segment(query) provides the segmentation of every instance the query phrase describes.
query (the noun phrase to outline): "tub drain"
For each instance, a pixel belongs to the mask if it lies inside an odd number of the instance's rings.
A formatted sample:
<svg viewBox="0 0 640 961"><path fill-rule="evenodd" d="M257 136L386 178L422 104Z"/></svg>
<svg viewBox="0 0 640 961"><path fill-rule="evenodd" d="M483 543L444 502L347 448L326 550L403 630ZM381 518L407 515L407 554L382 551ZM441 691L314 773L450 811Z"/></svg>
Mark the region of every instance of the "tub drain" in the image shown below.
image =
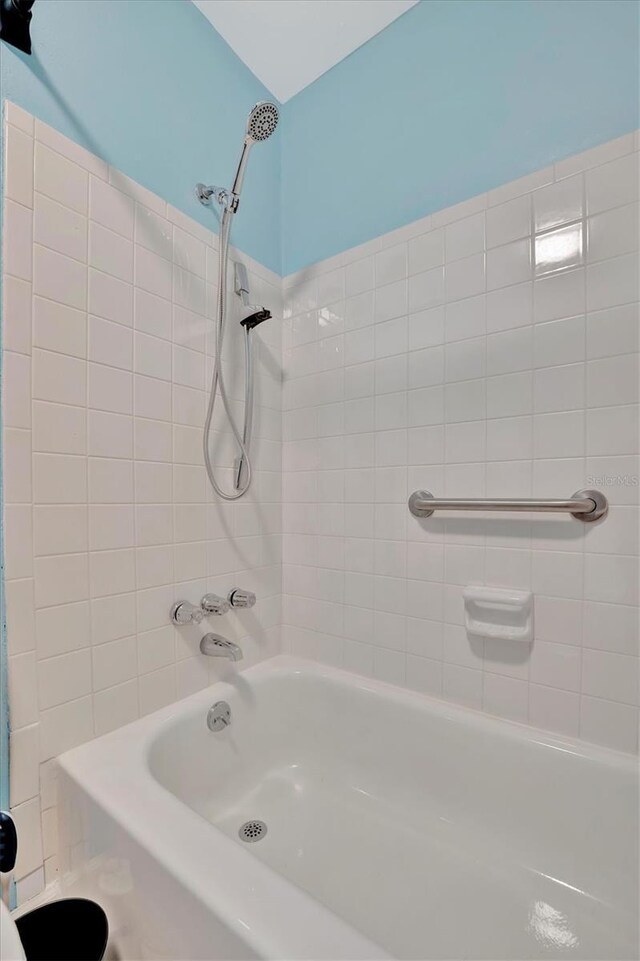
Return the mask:
<svg viewBox="0 0 640 961"><path fill-rule="evenodd" d="M245 842L252 843L260 840L267 834L267 825L263 822L259 820L251 820L244 823L240 828L238 833L241 840Z"/></svg>

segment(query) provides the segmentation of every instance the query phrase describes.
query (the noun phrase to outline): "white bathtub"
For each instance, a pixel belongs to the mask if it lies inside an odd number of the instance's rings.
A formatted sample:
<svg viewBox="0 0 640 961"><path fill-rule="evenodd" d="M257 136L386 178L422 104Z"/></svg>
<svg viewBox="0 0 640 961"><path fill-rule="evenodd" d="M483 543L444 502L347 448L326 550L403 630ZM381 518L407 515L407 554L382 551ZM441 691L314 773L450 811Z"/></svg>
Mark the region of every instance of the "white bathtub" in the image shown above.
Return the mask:
<svg viewBox="0 0 640 961"><path fill-rule="evenodd" d="M635 760L502 721L307 662L278 657L61 757L61 803L66 872L63 888L95 896L109 912L116 948L122 958L274 958L629 959L638 957L638 784ZM224 698L232 708L231 726L213 733L205 725L209 706ZM267 823L267 834L257 843L241 842L237 829L251 818Z"/></svg>

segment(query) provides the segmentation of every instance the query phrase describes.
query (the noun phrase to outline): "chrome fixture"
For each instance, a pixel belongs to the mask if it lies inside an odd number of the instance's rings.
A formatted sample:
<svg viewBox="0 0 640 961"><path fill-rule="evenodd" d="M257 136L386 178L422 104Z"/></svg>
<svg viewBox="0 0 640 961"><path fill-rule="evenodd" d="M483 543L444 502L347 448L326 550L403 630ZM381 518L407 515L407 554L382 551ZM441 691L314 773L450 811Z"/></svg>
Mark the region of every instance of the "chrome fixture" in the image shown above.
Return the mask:
<svg viewBox="0 0 640 961"><path fill-rule="evenodd" d="M416 517L429 517L437 510L466 511L501 511L569 513L581 522L593 522L605 516L608 509L607 497L600 491L587 489L574 493L570 499L563 500L549 499L478 499L436 498L428 491L415 491L410 497L408 502L410 511Z"/></svg>
<svg viewBox="0 0 640 961"><path fill-rule="evenodd" d="M200 646L201 653L208 656L217 657L224 657L237 662L243 658L241 647L219 635L208 633L201 639Z"/></svg>
<svg viewBox="0 0 640 961"><path fill-rule="evenodd" d="M273 102L263 101L257 103L252 109L247 120L244 142L233 185L230 191L216 186L206 186L202 183L196 184L196 194L201 203L206 205L210 204L212 196L222 206L233 213L237 212L242 187L249 153L252 146L267 139L275 132L279 119L279 112L277 107Z"/></svg>
<svg viewBox="0 0 640 961"><path fill-rule="evenodd" d="M209 710L207 714L207 725L210 731L215 732L219 731L230 725L231 721L231 710L229 704L224 701L218 701Z"/></svg>
<svg viewBox="0 0 640 961"><path fill-rule="evenodd" d="M235 292L241 299L244 306L249 306L249 293L248 276L246 266L240 262L235 262Z"/></svg>
<svg viewBox="0 0 640 961"><path fill-rule="evenodd" d="M179 626L183 626L190 623L199 623L203 620L204 614L203 610L187 601L178 601L172 608L170 614L171 619L174 624Z"/></svg>
<svg viewBox="0 0 640 961"><path fill-rule="evenodd" d="M248 491L252 478L252 469L248 451L250 436L253 394L253 376L250 346L250 333L257 324L268 318L269 312L262 308L251 308L252 312L241 321L245 331L246 384L245 389L245 425L242 435L236 423L227 394L221 360L227 313L227 286L228 252L232 217L237 211L249 153L252 146L269 138L275 131L279 118L278 106L270 102L259 102L253 108L248 117L242 151L231 191L216 186L196 185L196 195L201 204L210 205L213 199L223 208L219 234L219 266L215 332L215 353L213 374L203 436L204 462L211 485L218 496L228 500L238 499ZM209 448L211 426L216 397L218 389L227 419L239 451L234 473L234 492L222 490L215 478ZM236 291L242 297L243 290L248 295L247 284L242 284L240 291L236 282Z"/></svg>
<svg viewBox="0 0 640 961"><path fill-rule="evenodd" d="M196 186L196 195L201 204L211 206L211 198L215 199L218 204L222 206L227 205L229 196L227 189L211 186L207 186L199 182Z"/></svg>
<svg viewBox="0 0 640 961"><path fill-rule="evenodd" d="M252 608L256 602L256 595L252 592L237 588L230 591L228 598L229 604L234 608Z"/></svg>
<svg viewBox="0 0 640 961"><path fill-rule="evenodd" d="M226 599L212 593L207 593L202 598L201 603L201 607L205 615L225 615L230 609L230 602Z"/></svg>

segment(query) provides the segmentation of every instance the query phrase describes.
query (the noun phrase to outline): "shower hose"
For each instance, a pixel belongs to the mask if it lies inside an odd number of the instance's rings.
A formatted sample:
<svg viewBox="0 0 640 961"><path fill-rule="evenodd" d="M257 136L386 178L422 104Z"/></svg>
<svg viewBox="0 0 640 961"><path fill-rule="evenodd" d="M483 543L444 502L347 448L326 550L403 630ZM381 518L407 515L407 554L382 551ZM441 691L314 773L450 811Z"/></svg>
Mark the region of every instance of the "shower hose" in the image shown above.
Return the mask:
<svg viewBox="0 0 640 961"><path fill-rule="evenodd" d="M203 447L204 461L208 477L214 491L222 498L229 501L239 499L248 491L252 478L252 468L246 443L238 428L231 410L225 385L222 364L222 350L226 323L227 301L227 274L229 238L233 213L226 206L222 215L219 240L219 279L215 323L215 356L210 393L203 434ZM228 492L222 489L216 480L210 454L210 433L216 398L218 391L230 426L239 450L244 470L237 473L238 483L236 491ZM251 413L247 408L249 393L247 392L245 406L245 436ZM251 376L252 372L247 359L247 377Z"/></svg>

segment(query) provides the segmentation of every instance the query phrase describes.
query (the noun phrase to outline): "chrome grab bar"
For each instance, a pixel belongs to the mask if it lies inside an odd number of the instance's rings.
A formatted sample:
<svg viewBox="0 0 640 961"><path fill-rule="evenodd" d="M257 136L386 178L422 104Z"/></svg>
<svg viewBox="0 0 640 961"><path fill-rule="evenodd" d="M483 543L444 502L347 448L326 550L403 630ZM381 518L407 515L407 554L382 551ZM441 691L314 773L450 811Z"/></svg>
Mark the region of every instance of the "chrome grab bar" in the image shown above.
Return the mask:
<svg viewBox="0 0 640 961"><path fill-rule="evenodd" d="M418 518L429 517L437 510L466 511L496 511L569 513L574 517L584 522L592 522L605 516L608 509L607 497L600 491L587 489L575 493L568 499L563 500L551 499L484 499L436 498L428 491L415 491L409 498L408 505L411 513Z"/></svg>

